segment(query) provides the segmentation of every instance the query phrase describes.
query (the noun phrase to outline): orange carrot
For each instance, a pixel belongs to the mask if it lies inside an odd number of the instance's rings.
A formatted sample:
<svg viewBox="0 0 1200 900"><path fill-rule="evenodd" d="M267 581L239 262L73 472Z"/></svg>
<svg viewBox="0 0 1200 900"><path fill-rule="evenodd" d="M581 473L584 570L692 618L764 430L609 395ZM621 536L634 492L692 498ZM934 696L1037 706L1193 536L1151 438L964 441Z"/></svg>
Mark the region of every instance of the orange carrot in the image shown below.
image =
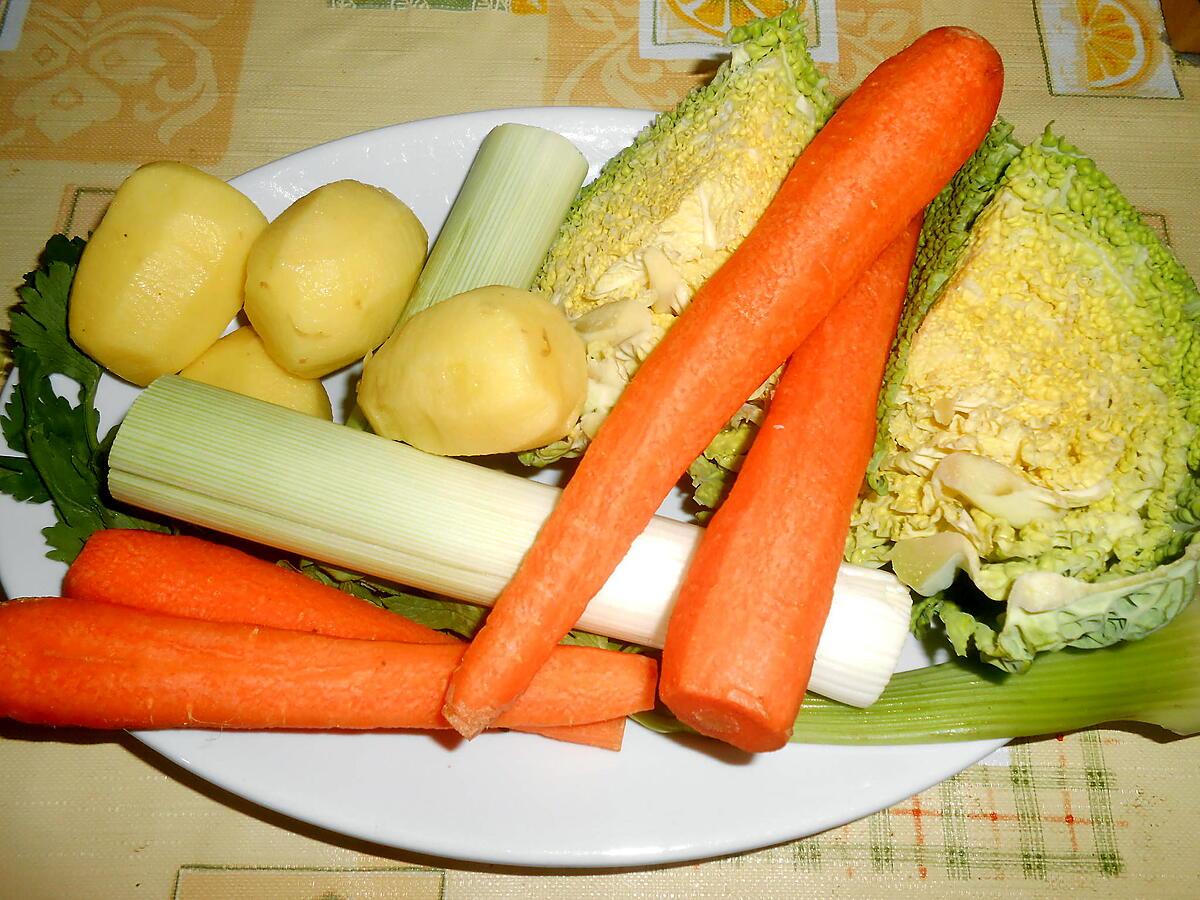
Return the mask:
<svg viewBox="0 0 1200 900"><path fill-rule="evenodd" d="M426 627L401 616L230 547L192 537L135 530L111 529L95 532L71 566L64 581L63 592L68 597L109 603L188 618L274 627L338 637L418 643L460 643L457 638ZM624 718L582 725L523 730L559 740L619 751L624 731Z"/></svg>
<svg viewBox="0 0 1200 900"><path fill-rule="evenodd" d="M205 622L90 601L56 598L33 598L0 604L0 716L36 724L138 729L196 727L235 729L432 729L449 727L439 711L447 682L464 649L461 645L425 644L356 640L230 623ZM495 723L497 727L543 729L605 722L653 706L657 665L651 658L584 647L558 647L525 696Z"/></svg>
<svg viewBox="0 0 1200 900"><path fill-rule="evenodd" d="M456 639L302 575L230 547L193 537L169 535L141 530L113 529L95 531L69 569L62 587L67 597L106 602L207 621L244 623L333 636L417 643L458 643Z"/></svg>
<svg viewBox="0 0 1200 900"><path fill-rule="evenodd" d="M777 749L787 743L808 682L820 635L828 614L852 508L874 445L878 390L903 303L920 227L919 218L882 254L793 355L779 383L765 419L729 495L710 522L682 584L671 618L663 654L660 696L676 717L696 730L752 753Z"/></svg>
<svg viewBox="0 0 1200 900"><path fill-rule="evenodd" d="M976 148L993 122L1003 82L1001 58L986 40L963 28L938 28L902 52L879 66L841 107L801 155L779 191L743 244L698 292L689 307L639 369L597 435L519 569L500 597L450 682L444 714L468 738L492 722L520 696L562 635L574 624L679 477L744 400L792 353L866 268L938 192Z"/></svg>
<svg viewBox="0 0 1200 900"><path fill-rule="evenodd" d="M556 740L586 745L616 751L621 750L626 721L624 717L570 726L538 727L527 726L516 729L524 732L536 734Z"/></svg>

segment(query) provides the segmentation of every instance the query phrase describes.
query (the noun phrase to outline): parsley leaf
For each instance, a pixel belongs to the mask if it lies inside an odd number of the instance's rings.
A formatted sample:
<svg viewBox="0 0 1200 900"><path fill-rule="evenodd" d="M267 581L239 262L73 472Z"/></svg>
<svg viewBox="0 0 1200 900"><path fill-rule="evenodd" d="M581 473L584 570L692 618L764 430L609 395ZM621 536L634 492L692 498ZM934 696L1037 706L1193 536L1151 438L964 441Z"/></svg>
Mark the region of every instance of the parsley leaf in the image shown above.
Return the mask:
<svg viewBox="0 0 1200 900"><path fill-rule="evenodd" d="M67 310L70 288L85 242L56 234L46 245L39 268L28 275L18 291L20 302L12 312L8 339L16 377L13 392L0 417L0 431L14 456L0 456L0 491L19 501L54 504L57 522L42 531L50 547L47 557L70 563L93 531L109 527L137 528L164 531L166 527L121 511L109 497L105 486L106 458L115 430L102 439L98 435L100 418L94 402L103 370L69 341ZM53 383L65 381L77 387L76 403L58 394Z"/></svg>
<svg viewBox="0 0 1200 900"><path fill-rule="evenodd" d="M590 647L621 652L636 653L646 652L647 648L640 645L617 640L601 635L579 630L571 630L559 643L566 645Z"/></svg>
<svg viewBox="0 0 1200 900"><path fill-rule="evenodd" d="M31 461L25 456L0 456L0 492L11 496L18 501L40 503L47 502L50 498ZM14 391L0 420L0 430L9 448L21 453L25 453L25 410L22 396L19 391Z"/></svg>
<svg viewBox="0 0 1200 900"><path fill-rule="evenodd" d="M94 392L101 373L100 366L85 355L71 343L68 335L67 302L71 285L84 244L80 238L68 242L63 235L55 235L48 243L43 253L41 267L26 276L25 283L18 291L22 303L11 316L11 336L14 346L14 361L18 352L41 365L49 372L60 373L77 382L83 390Z"/></svg>
<svg viewBox="0 0 1200 900"><path fill-rule="evenodd" d="M481 625L487 610L477 605L455 600L420 595L340 569L303 559L296 567L284 562L280 563L322 583L399 614L429 628L451 632L465 638L471 638Z"/></svg>

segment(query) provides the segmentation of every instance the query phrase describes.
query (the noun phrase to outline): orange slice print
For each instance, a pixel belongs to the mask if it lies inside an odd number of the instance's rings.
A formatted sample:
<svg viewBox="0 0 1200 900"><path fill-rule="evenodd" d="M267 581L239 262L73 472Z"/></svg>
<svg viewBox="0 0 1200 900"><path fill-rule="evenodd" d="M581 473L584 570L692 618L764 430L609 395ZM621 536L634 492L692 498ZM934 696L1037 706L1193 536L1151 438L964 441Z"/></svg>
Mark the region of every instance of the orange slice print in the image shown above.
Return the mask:
<svg viewBox="0 0 1200 900"><path fill-rule="evenodd" d="M666 0L666 6L686 24L712 35L722 36L732 27L739 26L757 17L771 17L781 14L790 6L803 7L804 3L790 3L785 0L757 0L753 2L742 0Z"/></svg>
<svg viewBox="0 0 1200 900"><path fill-rule="evenodd" d="M1126 86L1140 80L1150 68L1151 52L1145 28L1137 14L1122 0L1076 0L1076 8L1081 28L1081 38L1088 86L1092 88L1105 88Z"/></svg>

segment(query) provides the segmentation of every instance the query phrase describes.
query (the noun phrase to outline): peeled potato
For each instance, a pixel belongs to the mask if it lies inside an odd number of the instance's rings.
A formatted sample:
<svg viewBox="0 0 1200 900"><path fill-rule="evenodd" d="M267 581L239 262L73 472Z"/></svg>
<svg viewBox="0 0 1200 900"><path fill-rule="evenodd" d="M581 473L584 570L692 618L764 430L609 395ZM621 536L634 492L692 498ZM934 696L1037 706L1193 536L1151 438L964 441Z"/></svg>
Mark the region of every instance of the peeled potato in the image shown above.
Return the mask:
<svg viewBox="0 0 1200 900"><path fill-rule="evenodd" d="M304 377L319 377L358 360L383 342L397 324L423 264L427 247L427 232L409 208L388 191L346 179L318 188L294 203L267 227L251 249L246 274L246 314L273 358L288 371Z"/></svg>
<svg viewBox="0 0 1200 900"><path fill-rule="evenodd" d="M437 303L405 322L376 354L367 358L358 390L358 404L376 433L440 455L475 455L517 451L545 445L565 435L579 415L586 396L587 381L585 345L560 310L539 295L518 289L494 286L472 290Z"/></svg>
<svg viewBox="0 0 1200 900"><path fill-rule="evenodd" d="M196 360L178 374L184 377L328 420L332 420L332 407L328 396L320 380L301 378L286 371L271 359L259 337L251 328L241 327L217 341Z"/></svg>
<svg viewBox="0 0 1200 900"><path fill-rule="evenodd" d="M267 224L264 216L248 198L221 180L180 162L155 162L139 168L122 184L82 255L69 298L69 329L72 340L102 366L128 381L144 386L160 375L178 372L217 340L240 308L248 250Z"/></svg>

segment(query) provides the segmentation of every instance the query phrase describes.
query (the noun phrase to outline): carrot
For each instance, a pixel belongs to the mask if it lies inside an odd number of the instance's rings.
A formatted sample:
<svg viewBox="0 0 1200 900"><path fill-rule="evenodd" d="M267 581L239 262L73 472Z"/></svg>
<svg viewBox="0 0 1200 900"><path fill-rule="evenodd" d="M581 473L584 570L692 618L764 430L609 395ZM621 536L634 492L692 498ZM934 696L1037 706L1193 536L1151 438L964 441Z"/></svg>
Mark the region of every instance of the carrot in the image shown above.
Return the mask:
<svg viewBox="0 0 1200 900"><path fill-rule="evenodd" d="M802 154L760 220L735 253L698 292L688 308L639 369L606 420L513 579L505 588L451 679L444 714L468 738L492 722L519 697L555 645L606 580L677 479L742 402L791 354L865 269L937 193L980 143L994 119L1002 86L1002 63L992 45L962 27L935 29L877 68L839 109Z"/></svg>
<svg viewBox="0 0 1200 900"><path fill-rule="evenodd" d="M537 727L525 726L518 730L566 742L575 743L616 751L621 750L626 721L624 717L570 726Z"/></svg>
<svg viewBox="0 0 1200 900"><path fill-rule="evenodd" d="M191 727L238 729L433 729L449 727L439 711L448 679L463 653L463 646L346 639L233 623L204 622L89 601L58 598L33 598L0 604L0 716L36 724L139 729ZM496 727L544 729L601 723L653 706L657 665L651 658L584 647L561 647L553 654L524 697L496 722Z"/></svg>
<svg viewBox="0 0 1200 900"><path fill-rule="evenodd" d="M63 592L68 597L109 603L205 621L231 622L366 640L391 640L409 643L460 643L457 638L426 627L401 616L230 547L192 537L126 529L111 529L94 532L64 578ZM558 740L620 750L624 729L624 718L595 723L525 730Z"/></svg>
<svg viewBox="0 0 1200 900"><path fill-rule="evenodd" d="M196 538L129 529L111 529L94 532L68 570L62 589L67 597L113 603L205 621L245 623L333 636L418 643L458 643L456 639L309 578L228 546Z"/></svg>
<svg viewBox="0 0 1200 900"><path fill-rule="evenodd" d="M785 746L804 696L843 552L850 514L873 448L879 387L903 303L920 227L919 217L890 245L792 356L778 385L766 417L726 501L712 519L683 581L669 624L663 655L660 696L676 717L698 731L752 753Z"/></svg>

